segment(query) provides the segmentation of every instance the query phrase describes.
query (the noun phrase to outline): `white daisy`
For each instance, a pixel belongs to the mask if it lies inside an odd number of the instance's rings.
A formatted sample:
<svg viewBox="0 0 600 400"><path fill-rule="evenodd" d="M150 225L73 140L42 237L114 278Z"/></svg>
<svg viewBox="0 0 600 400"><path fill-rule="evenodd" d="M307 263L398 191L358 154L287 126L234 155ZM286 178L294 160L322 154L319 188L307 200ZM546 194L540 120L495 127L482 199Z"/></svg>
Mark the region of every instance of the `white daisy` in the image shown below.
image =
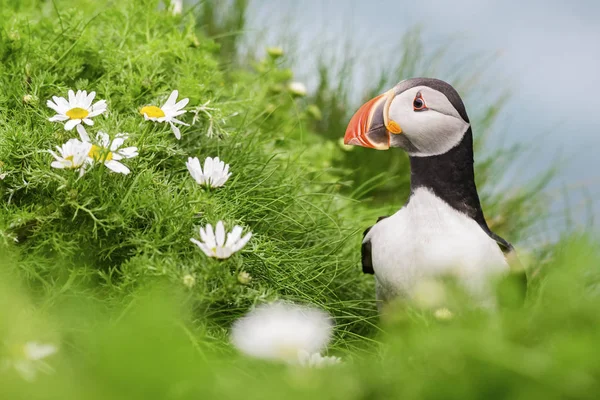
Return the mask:
<svg viewBox="0 0 600 400"><path fill-rule="evenodd" d="M88 155L88 162L93 163L97 162L101 163L114 172L125 174L130 174L130 169L120 162L123 159L132 158L138 156L138 151L137 147L130 147L122 148L124 141L128 139L128 135L123 133L117 134L114 140L111 141L109 135L100 131L96 137L97 144L92 145Z"/></svg>
<svg viewBox="0 0 600 400"><path fill-rule="evenodd" d="M229 171L229 164L226 164L217 157L213 158L207 157L204 162L204 169L201 168L199 160L197 157L192 158L190 157L186 163L187 168L191 175L198 184L202 185L206 185L209 187L222 187L232 174Z"/></svg>
<svg viewBox="0 0 600 400"><path fill-rule="evenodd" d="M82 142L77 139L71 139L60 147L56 146L58 154L49 149L49 151L55 159L51 164L52 168L65 169L74 169L78 170L81 177L85 172L87 158L92 146L92 144L88 142Z"/></svg>
<svg viewBox="0 0 600 400"><path fill-rule="evenodd" d="M9 348L10 358L3 360L2 364L3 368L14 368L26 381L32 381L36 378L38 371L47 372L51 372L52 368L42 360L54 354L58 351L57 347L51 344L46 344L35 342L27 342L26 344Z"/></svg>
<svg viewBox="0 0 600 400"><path fill-rule="evenodd" d="M248 355L259 358L283 361L293 363L299 363L299 354L303 351L309 354L318 353L327 346L331 338L332 330L332 323L328 314L318 309L279 302L258 307L234 323L231 334L232 343L241 351Z"/></svg>
<svg viewBox="0 0 600 400"><path fill-rule="evenodd" d="M341 358L333 356L323 356L319 353L310 353L304 350L300 350L298 353L298 364L303 367L320 368L333 365L340 364L341 362Z"/></svg>
<svg viewBox="0 0 600 400"><path fill-rule="evenodd" d="M224 259L228 258L234 253L242 249L247 243L253 234L249 231L245 236L241 237L243 227L236 225L231 232L227 233L227 238L226 238L224 225L222 221L218 221L216 228L214 232L211 224L207 224L206 227L200 227L200 236L202 241L193 238L189 239L200 248L208 257L212 257L220 259Z"/></svg>
<svg viewBox="0 0 600 400"><path fill-rule="evenodd" d="M92 105L92 103L96 95L95 91L88 94L88 92L79 90L75 94L72 89L68 91L68 100L62 97L52 96L53 101L47 100L47 106L53 109L57 114L49 119L51 122L65 122L64 126L65 130L69 131L76 127L83 141L89 141L89 137L82 123L90 126L94 124L92 118L105 112L107 108L106 100L101 100Z"/></svg>
<svg viewBox="0 0 600 400"><path fill-rule="evenodd" d="M179 129L175 124L188 126L190 125L175 118L178 116L187 112L183 109L188 103L190 99L184 98L177 103L178 91L174 90L170 95L166 102L161 108L153 105L144 106L140 111L146 120L157 122L168 122L170 125L173 132L178 140L182 137Z"/></svg>

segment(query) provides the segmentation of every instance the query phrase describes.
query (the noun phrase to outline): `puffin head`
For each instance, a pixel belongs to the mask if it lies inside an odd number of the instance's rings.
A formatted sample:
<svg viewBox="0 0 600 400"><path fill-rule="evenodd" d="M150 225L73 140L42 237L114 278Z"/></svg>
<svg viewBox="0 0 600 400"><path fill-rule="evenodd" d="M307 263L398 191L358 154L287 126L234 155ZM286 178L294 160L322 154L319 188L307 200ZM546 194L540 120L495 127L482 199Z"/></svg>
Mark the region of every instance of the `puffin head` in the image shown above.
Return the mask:
<svg viewBox="0 0 600 400"><path fill-rule="evenodd" d="M421 157L444 154L459 144L470 126L463 102L454 88L444 81L430 78L413 78L401 82L391 89L364 104L352 117L345 133L344 143L382 150L397 147L403 148L411 156Z"/></svg>

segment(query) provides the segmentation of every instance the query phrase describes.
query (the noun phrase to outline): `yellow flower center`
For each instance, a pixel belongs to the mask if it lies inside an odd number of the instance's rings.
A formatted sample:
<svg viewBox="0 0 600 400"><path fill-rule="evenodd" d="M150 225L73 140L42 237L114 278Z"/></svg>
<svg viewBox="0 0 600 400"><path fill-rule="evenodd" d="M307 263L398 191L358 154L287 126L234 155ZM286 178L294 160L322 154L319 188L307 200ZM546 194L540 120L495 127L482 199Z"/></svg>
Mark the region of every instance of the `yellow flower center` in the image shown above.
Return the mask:
<svg viewBox="0 0 600 400"><path fill-rule="evenodd" d="M74 169L78 168L83 164L83 160L77 165L75 164L74 159L74 155L68 155L70 156L66 156L64 159L71 162L72 165L68 168Z"/></svg>
<svg viewBox="0 0 600 400"><path fill-rule="evenodd" d="M77 107L71 109L66 112L66 114L71 120L78 119L82 119L86 118L89 114L90 113L86 110L82 108Z"/></svg>
<svg viewBox="0 0 600 400"><path fill-rule="evenodd" d="M104 148L101 147L94 144L91 148L88 154L88 156L92 158L96 161L109 161L113 159L113 153Z"/></svg>
<svg viewBox="0 0 600 400"><path fill-rule="evenodd" d="M164 111L160 108L156 106L144 106L140 111L141 115L146 115L150 118L160 118L165 116L165 115Z"/></svg>

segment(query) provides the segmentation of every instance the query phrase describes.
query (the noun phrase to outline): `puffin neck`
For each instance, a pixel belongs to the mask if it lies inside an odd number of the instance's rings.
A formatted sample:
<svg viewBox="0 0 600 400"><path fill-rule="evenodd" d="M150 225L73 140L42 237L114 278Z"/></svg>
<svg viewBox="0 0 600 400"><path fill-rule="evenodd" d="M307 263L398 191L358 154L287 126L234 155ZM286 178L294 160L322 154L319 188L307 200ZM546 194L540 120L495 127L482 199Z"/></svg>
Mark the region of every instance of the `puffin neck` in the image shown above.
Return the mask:
<svg viewBox="0 0 600 400"><path fill-rule="evenodd" d="M411 195L419 188L427 188L452 207L473 219L485 230L489 230L485 221L474 179L473 140L471 128L469 127L460 143L449 151L441 155L422 157L410 156L411 172Z"/></svg>

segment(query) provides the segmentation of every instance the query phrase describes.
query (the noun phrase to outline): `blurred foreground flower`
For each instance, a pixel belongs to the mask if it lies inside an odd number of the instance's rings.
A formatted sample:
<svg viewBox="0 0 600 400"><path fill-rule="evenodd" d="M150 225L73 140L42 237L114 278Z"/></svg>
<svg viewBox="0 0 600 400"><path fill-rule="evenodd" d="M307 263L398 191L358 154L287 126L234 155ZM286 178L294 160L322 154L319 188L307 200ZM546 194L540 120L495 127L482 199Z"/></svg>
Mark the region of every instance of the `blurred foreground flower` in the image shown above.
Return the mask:
<svg viewBox="0 0 600 400"><path fill-rule="evenodd" d="M77 169L81 177L85 172L87 158L88 160L88 155L92 147L92 144L88 142L82 142L77 139L71 139L60 147L56 146L58 154L49 149L50 154L56 159L51 164L52 168L65 169Z"/></svg>
<svg viewBox="0 0 600 400"><path fill-rule="evenodd" d="M207 157L204 162L204 170L200 165L199 159L196 157L192 158L190 157L186 163L187 168L191 175L198 184L202 185L206 185L209 187L222 187L232 174L229 171L229 164L226 164L217 157L213 158Z"/></svg>
<svg viewBox="0 0 600 400"><path fill-rule="evenodd" d="M200 232L201 241L191 238L190 241L198 246L207 256L222 259L228 258L234 253L242 249L247 243L253 234L249 231L245 236L241 237L243 227L236 225L231 232L227 233L227 239L226 237L224 225L222 221L218 221L216 228L214 232L211 224L207 224L205 228L201 227Z"/></svg>
<svg viewBox="0 0 600 400"><path fill-rule="evenodd" d="M117 134L114 140L111 141L109 135L103 132L98 132L96 139L97 144L93 144L89 152L88 159L90 163L98 162L103 164L108 168L114 172L124 174L130 174L130 169L120 162L121 159L132 158L138 155L138 151L137 147L130 147L122 148L124 141L128 139L128 135L123 133Z"/></svg>
<svg viewBox="0 0 600 400"><path fill-rule="evenodd" d="M178 140L182 137L179 128L174 124L181 124L179 125L190 126L188 124L175 118L187 112L183 108L188 104L189 99L185 98L177 102L177 99L179 94L177 90L174 90L161 108L153 105L144 106L140 111L146 120L163 123L164 122L169 123L174 134Z"/></svg>
<svg viewBox="0 0 600 400"><path fill-rule="evenodd" d="M340 364L342 360L338 357L332 356L323 356L319 353L315 353L311 354L306 351L300 350L298 354L298 365L305 367L320 368L328 366Z"/></svg>
<svg viewBox="0 0 600 400"><path fill-rule="evenodd" d="M448 321L452 319L453 319L454 315L449 309L444 307L445 308L440 308L436 310L435 309L434 315L436 319L444 321Z"/></svg>
<svg viewBox="0 0 600 400"><path fill-rule="evenodd" d="M234 323L231 334L232 343L241 351L246 354L257 358L283 361L294 364L305 365L328 364L334 362L327 357L322 360L313 353L318 353L326 347L331 339L332 329L332 323L328 314L318 309L278 302L258 307Z"/></svg>
<svg viewBox="0 0 600 400"><path fill-rule="evenodd" d="M307 89L306 87L303 83L299 82L292 82L288 84L288 90L294 95L302 97L307 95Z"/></svg>
<svg viewBox="0 0 600 400"><path fill-rule="evenodd" d="M101 114L107 110L107 105L105 100L101 100L92 105L92 103L96 95L95 91L88 94L88 92L79 90L75 94L72 90L68 90L68 100L62 97L52 96L53 101L47 100L47 106L53 109L57 114L48 120L52 122L65 122L64 126L65 130L70 131L76 126L82 141L89 141L89 137L82 123L90 126L94 124L92 118Z"/></svg>
<svg viewBox="0 0 600 400"><path fill-rule="evenodd" d="M28 342L23 345L12 348L11 355L8 359L2 360L2 369L14 368L17 373L24 379L28 381L33 381L36 377L38 372L43 372L48 373L53 371L51 367L42 360L54 354L58 351L57 347L51 344L44 344L36 342Z"/></svg>
<svg viewBox="0 0 600 400"><path fill-rule="evenodd" d="M447 301L446 289L444 284L434 279L423 279L416 284L412 294L412 300L417 306L423 309L434 309L442 307Z"/></svg>

